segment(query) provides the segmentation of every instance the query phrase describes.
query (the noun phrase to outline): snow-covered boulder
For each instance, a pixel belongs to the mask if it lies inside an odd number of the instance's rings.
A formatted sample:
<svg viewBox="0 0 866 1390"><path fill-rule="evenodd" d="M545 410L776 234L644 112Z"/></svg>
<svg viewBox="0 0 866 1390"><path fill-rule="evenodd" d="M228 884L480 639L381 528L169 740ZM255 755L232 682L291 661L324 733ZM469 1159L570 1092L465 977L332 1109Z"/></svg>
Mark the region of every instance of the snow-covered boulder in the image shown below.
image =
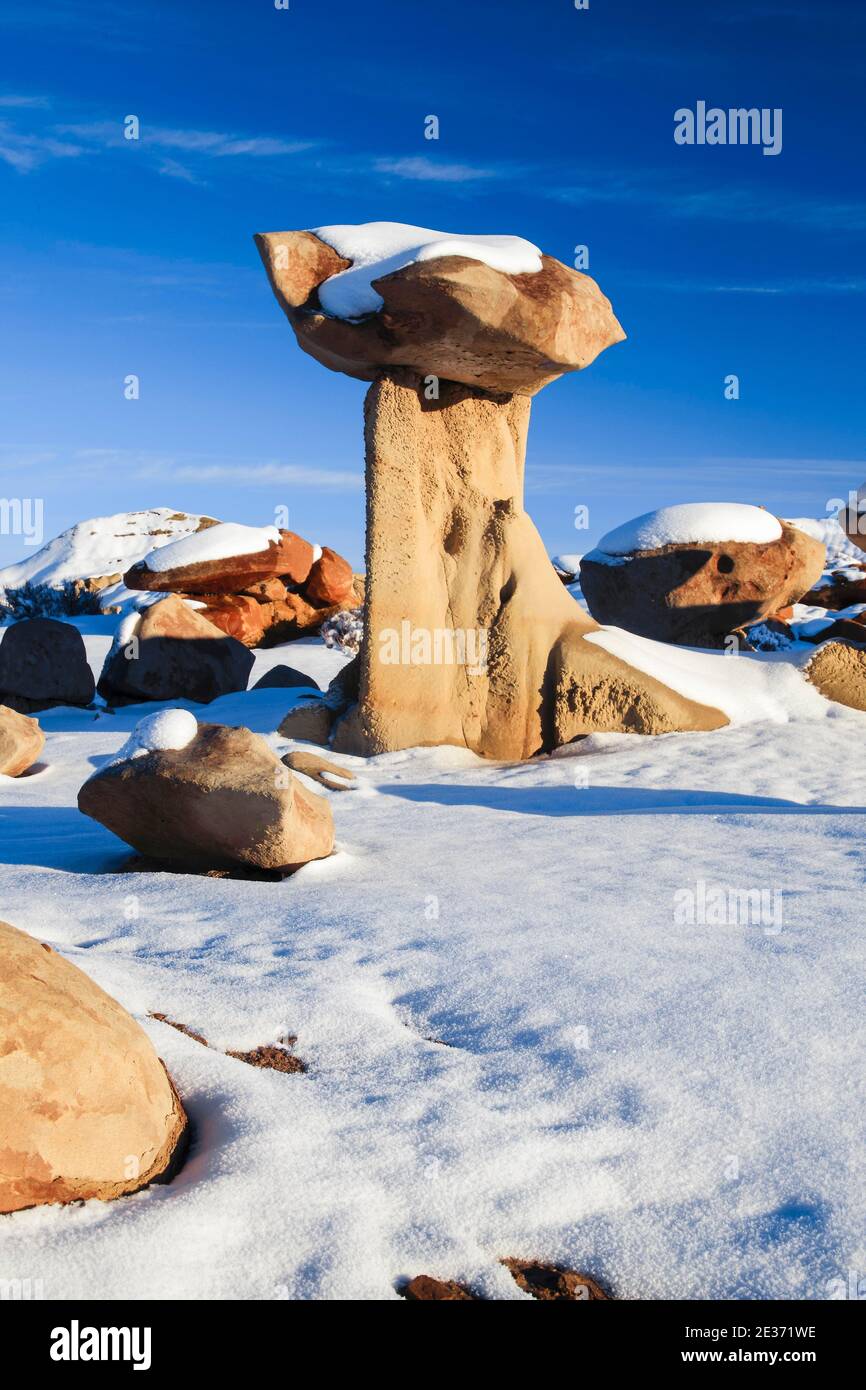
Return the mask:
<svg viewBox="0 0 866 1390"><path fill-rule="evenodd" d="M115 1198L168 1175L180 1157L187 1126L185 1111L168 1075L145 1032L118 1002L105 993L84 973L40 941L0 921L0 1153L0 1212L6 1213L40 1204Z"/></svg>
<svg viewBox="0 0 866 1390"><path fill-rule="evenodd" d="M93 675L87 659L84 641L78 629L70 623L51 618L32 618L15 623L3 630L0 646L0 702L22 712L33 712L60 705L87 706L93 699L95 692Z"/></svg>
<svg viewBox="0 0 866 1390"><path fill-rule="evenodd" d="M641 516L608 533L581 562L580 577L582 591L592 616L599 622L662 641L699 646L720 646L728 633L772 615L792 604L809 590L823 570L824 544L755 505L703 503L667 507Z"/></svg>
<svg viewBox="0 0 866 1390"><path fill-rule="evenodd" d="M153 551L124 573L124 582L130 589L213 595L239 593L249 585L271 578L288 577L292 583L301 584L307 579L315 559L314 547L295 533L272 526L255 527L231 523L223 523Z"/></svg>
<svg viewBox="0 0 866 1390"><path fill-rule="evenodd" d="M141 611L131 613L121 621L101 673L97 689L109 704L124 704L150 700L186 699L198 703L208 703L221 695L245 689L254 663L254 656L243 644L216 627L176 595L172 594Z"/></svg>
<svg viewBox="0 0 866 1390"><path fill-rule="evenodd" d="M20 775L35 763L45 743L45 738L37 719L22 714L4 705L0 705L0 774L13 777Z"/></svg>
<svg viewBox="0 0 866 1390"><path fill-rule="evenodd" d="M455 235L398 223L377 222L355 226L326 226L316 230L259 234L255 239L276 296L293 327L301 347L331 369L373 381L383 368L407 367L422 374L493 391L533 394L563 373L586 367L603 349L625 338L608 301L593 279L546 255L522 237Z"/></svg>
<svg viewBox="0 0 866 1390"><path fill-rule="evenodd" d="M328 800L313 794L281 763L264 739L245 728L197 723L187 711L173 710L141 722L119 755L93 775L79 790L79 809L108 828L145 857L186 869L202 871L243 867L284 873L331 853L334 839L333 821Z"/></svg>

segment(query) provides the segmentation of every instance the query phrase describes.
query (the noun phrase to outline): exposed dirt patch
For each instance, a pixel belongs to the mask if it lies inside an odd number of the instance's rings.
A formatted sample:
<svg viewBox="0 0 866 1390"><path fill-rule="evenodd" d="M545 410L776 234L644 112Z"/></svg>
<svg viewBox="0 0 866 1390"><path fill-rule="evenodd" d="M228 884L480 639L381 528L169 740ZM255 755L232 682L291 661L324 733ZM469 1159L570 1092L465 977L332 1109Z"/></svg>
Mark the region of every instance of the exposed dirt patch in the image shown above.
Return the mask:
<svg viewBox="0 0 866 1390"><path fill-rule="evenodd" d="M164 1023L191 1038L206 1047L210 1047L210 1045L204 1036L184 1024L171 1019L163 1013L152 1012L148 1016L156 1020Z"/></svg>
<svg viewBox="0 0 866 1390"><path fill-rule="evenodd" d="M543 1301L582 1301L609 1300L610 1296L589 1276L558 1266L537 1261L530 1261L507 1258L500 1262L509 1270L519 1287L534 1298Z"/></svg>
<svg viewBox="0 0 866 1390"><path fill-rule="evenodd" d="M483 1301L465 1286L455 1281L442 1281L426 1275L419 1275L397 1290L400 1296L408 1301Z"/></svg>
<svg viewBox="0 0 866 1390"><path fill-rule="evenodd" d="M275 1070L286 1073L304 1073L306 1068L302 1060L283 1047L274 1045L264 1045L247 1052L228 1050L226 1055L256 1067Z"/></svg>
<svg viewBox="0 0 866 1390"><path fill-rule="evenodd" d="M296 1035L286 1035L278 1040L278 1044L266 1044L248 1051L226 1050L225 1055L259 1068L270 1069L286 1073L305 1073L307 1069L303 1061L289 1050L297 1042ZM208 1048L212 1047L204 1036L186 1025L171 1019L166 1014L151 1012L149 1017L168 1025Z"/></svg>

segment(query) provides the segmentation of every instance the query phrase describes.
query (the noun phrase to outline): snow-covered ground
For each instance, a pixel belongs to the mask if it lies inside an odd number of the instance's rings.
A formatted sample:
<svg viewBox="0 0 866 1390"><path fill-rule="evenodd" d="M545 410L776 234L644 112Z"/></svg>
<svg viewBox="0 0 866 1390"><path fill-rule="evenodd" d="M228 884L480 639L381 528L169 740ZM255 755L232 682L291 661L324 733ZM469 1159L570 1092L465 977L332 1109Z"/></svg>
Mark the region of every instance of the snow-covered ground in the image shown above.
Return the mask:
<svg viewBox="0 0 866 1390"><path fill-rule="evenodd" d="M864 1221L863 915L866 715L827 703L802 684L795 656L702 654L686 679L742 692L735 725L714 733L658 737L595 736L561 756L505 767L448 747L342 761L357 774L358 790L331 793L338 852L280 883L114 872L129 851L75 808L77 788L101 761L115 755L149 705L110 713L58 709L39 716L48 737L41 767L19 780L0 779L0 916L54 945L140 1018L175 1078L195 1128L194 1148L175 1182L113 1202L28 1210L2 1219L0 1276L42 1279L45 1298L395 1298L394 1282L420 1272L466 1280L495 1299L526 1298L498 1262L503 1255L552 1259L597 1276L620 1298L826 1298L827 1281L866 1269ZM246 724L270 737L298 692L265 689L194 708L199 719ZM268 666L287 660L325 685L345 659L315 640L257 653L251 685ZM294 1033L306 1075L261 1071L222 1054L275 1041ZM80 620L96 673L109 645L113 619ZM758 893L761 910L716 912L720 889ZM205 1034L209 1049L147 1015L159 1011Z"/></svg>

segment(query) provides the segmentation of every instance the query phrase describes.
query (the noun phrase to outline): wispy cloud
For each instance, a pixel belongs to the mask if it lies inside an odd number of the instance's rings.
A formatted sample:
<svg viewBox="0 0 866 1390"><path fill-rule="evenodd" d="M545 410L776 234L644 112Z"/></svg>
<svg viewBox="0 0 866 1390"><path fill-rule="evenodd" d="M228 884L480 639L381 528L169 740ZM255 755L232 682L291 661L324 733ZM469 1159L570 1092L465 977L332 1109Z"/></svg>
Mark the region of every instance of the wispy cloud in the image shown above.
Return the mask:
<svg viewBox="0 0 866 1390"><path fill-rule="evenodd" d="M441 163L426 156L415 156L396 159L379 159L375 161L374 166L376 172L414 181L420 181L454 183L464 183L501 177L501 172L494 169L459 163Z"/></svg>
<svg viewBox="0 0 866 1390"><path fill-rule="evenodd" d="M169 149L216 158L245 156L257 158L290 155L314 149L317 142L309 140L288 140L267 136L240 136L223 132L141 125L138 142L126 140L123 122L117 121L61 124L55 128L59 134L73 136L88 143L107 148L121 147L133 143L162 150Z"/></svg>
<svg viewBox="0 0 866 1390"><path fill-rule="evenodd" d="M47 98L39 96L11 94L2 94L0 98L0 108L39 109L47 108L50 104Z"/></svg>
<svg viewBox="0 0 866 1390"><path fill-rule="evenodd" d="M577 184L550 187L549 196L570 205L616 204L642 206L674 219L697 219L746 223L753 222L799 224L831 231L860 231L866 229L866 200L842 201L799 194L768 184L762 187L732 185L721 182L698 188L691 187L663 172L644 171L640 174L587 180Z"/></svg>
<svg viewBox="0 0 866 1390"><path fill-rule="evenodd" d="M23 133L15 129L6 121L0 119L0 159L22 173L29 173L48 160L77 157L85 153L83 145L47 135Z"/></svg>
<svg viewBox="0 0 866 1390"><path fill-rule="evenodd" d="M203 482L229 482L253 487L260 486L289 485L358 490L364 487L364 475L361 471L337 470L317 466L275 462L257 465L251 465L240 462L236 464L192 464L171 467L171 477L182 481Z"/></svg>
<svg viewBox="0 0 866 1390"><path fill-rule="evenodd" d="M123 470L124 476L145 480L202 484L227 483L252 488L294 487L330 490L362 490L364 486L363 470L336 469L314 463L294 463L275 460L255 462L245 458L228 458L224 455L181 453L106 447L77 448L72 454L77 474L85 478L106 476L111 469ZM56 463L60 473L67 471L70 464L59 455L45 452L37 456L42 461ZM0 445L0 461L5 447Z"/></svg>

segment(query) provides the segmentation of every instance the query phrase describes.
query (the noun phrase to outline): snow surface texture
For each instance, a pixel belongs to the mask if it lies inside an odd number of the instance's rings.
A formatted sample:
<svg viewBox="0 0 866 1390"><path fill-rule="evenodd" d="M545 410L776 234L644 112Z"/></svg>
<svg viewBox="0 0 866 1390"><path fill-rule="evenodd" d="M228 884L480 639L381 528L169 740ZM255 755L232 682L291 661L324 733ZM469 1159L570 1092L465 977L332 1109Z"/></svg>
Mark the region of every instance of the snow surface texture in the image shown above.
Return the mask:
<svg viewBox="0 0 866 1390"><path fill-rule="evenodd" d="M593 737L529 765L491 765L458 748L418 749L364 760L342 756L359 789L328 794L336 821L337 853L280 883L114 872L129 850L75 807L79 785L120 747L149 705L103 714L62 708L39 715L48 740L37 771L0 782L1 915L61 951L140 1018L178 1085L195 1129L191 1153L176 1180L118 1201L28 1210L3 1219L3 1277L42 1278L45 1298L390 1299L397 1281L421 1272L466 1280L494 1299L526 1298L497 1261L507 1255L552 1259L603 1278L619 1298L826 1298L828 1281L866 1268L863 1211L863 745L866 715L819 699L783 654L727 656L668 649L667 675L733 713L738 680L741 722L711 734ZM716 925L677 918L678 894L701 900L701 885L768 892L773 908L764 921ZM196 711L202 719L249 726L283 750L274 728L302 691L264 690L228 696ZM251 682L282 659L326 686L346 658L313 640L258 652ZM261 1071L223 1054L274 1041L294 1033L306 1075ZM79 620L96 672L111 640L112 619ZM158 1011L203 1033L210 1049L147 1016ZM655 644L629 639L623 653L649 662Z"/></svg>
<svg viewBox="0 0 866 1390"><path fill-rule="evenodd" d="M60 586L64 581L121 574L154 550L196 532L202 519L200 515L184 513L172 508L156 508L89 519L66 530L23 561L0 569L0 591L30 583ZM134 593L119 583L100 592L100 604L105 605L139 601L145 596Z"/></svg>
<svg viewBox="0 0 866 1390"><path fill-rule="evenodd" d="M188 746L197 735L198 723L194 714L183 708L162 708L138 721L130 737L117 754L114 762L125 761L142 756L151 751L180 750Z"/></svg>
<svg viewBox="0 0 866 1390"><path fill-rule="evenodd" d="M340 256L353 262L350 268L336 274L319 286L319 300L325 313L342 319L357 319L381 309L384 300L373 288L372 281L417 262L449 256L464 256L509 274L536 273L542 269L541 249L521 237L506 235L457 235L395 222L373 222L359 225L332 225L313 229L313 234L332 247Z"/></svg>
<svg viewBox="0 0 866 1390"><path fill-rule="evenodd" d="M265 551L271 542L278 543L281 536L276 526L253 527L235 523L220 523L158 549L144 557L147 569L154 573L164 573L174 568Z"/></svg>
<svg viewBox="0 0 866 1390"><path fill-rule="evenodd" d="M736 503L695 503L674 505L647 513L616 528L601 538L591 558L601 555L624 556L636 551L652 550L669 544L743 542L765 543L777 540L783 535L780 523L772 514L759 507Z"/></svg>

